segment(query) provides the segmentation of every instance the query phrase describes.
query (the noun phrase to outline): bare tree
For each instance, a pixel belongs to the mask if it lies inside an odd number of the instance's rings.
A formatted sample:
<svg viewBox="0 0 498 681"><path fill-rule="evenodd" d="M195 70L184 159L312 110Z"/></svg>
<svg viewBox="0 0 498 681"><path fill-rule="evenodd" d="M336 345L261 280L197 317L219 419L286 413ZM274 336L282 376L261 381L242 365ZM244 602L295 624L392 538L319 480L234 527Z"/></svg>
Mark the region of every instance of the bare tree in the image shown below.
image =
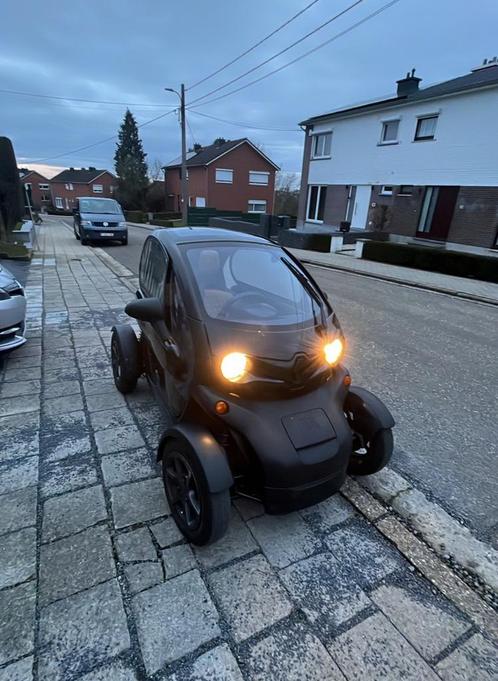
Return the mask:
<svg viewBox="0 0 498 681"><path fill-rule="evenodd" d="M156 158L149 164L149 177L151 181L163 180L164 174L163 168L164 164L160 159Z"/></svg>
<svg viewBox="0 0 498 681"><path fill-rule="evenodd" d="M296 216L298 207L299 191L300 180L297 173L282 172L278 172L276 178L275 201L275 213Z"/></svg>

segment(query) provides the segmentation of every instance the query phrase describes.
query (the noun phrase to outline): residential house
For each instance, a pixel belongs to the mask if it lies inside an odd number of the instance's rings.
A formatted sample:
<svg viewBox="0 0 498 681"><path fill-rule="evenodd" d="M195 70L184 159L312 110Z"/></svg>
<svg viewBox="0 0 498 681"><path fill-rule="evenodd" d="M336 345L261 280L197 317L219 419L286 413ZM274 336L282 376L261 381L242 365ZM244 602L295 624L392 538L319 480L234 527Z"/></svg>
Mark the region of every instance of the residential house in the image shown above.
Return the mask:
<svg viewBox="0 0 498 681"><path fill-rule="evenodd" d="M72 210L76 205L75 200L80 197L96 196L100 197L113 198L116 191L118 182L116 176L106 170L100 170L92 167L79 169L71 168L63 171L51 179L50 183L51 187L52 200L54 207L63 210Z"/></svg>
<svg viewBox="0 0 498 681"><path fill-rule="evenodd" d="M309 231L331 230L347 219L353 229L379 230L393 235L394 240L409 237L491 248L497 246L498 208L498 136L496 132L496 113L498 109L498 60L496 56L465 75L422 89L414 70L397 82L397 93L392 97L315 116L302 122L306 132L297 228Z"/></svg>
<svg viewBox="0 0 498 681"><path fill-rule="evenodd" d="M39 172L30 170L26 168L19 168L19 174L24 190L23 196L27 210L28 208L28 202L32 209L36 211L40 211L51 206L50 181Z"/></svg>
<svg viewBox="0 0 498 681"><path fill-rule="evenodd" d="M249 140L245 138L217 144L212 144L194 152L189 152L187 159L189 206L215 208L219 210L227 210L258 213L271 213L273 209L275 180L275 174L279 167ZM167 210L181 211L181 161L175 161L164 168L167 203Z"/></svg>

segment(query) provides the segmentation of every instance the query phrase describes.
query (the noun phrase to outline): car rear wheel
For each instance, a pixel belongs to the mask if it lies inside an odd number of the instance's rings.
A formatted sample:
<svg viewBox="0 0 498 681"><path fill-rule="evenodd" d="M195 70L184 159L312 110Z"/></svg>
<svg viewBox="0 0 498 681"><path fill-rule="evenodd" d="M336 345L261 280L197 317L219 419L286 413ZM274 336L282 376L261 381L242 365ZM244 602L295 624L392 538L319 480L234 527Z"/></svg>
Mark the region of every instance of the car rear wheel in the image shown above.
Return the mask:
<svg viewBox="0 0 498 681"><path fill-rule="evenodd" d="M111 338L111 359L114 381L117 388L120 392L124 394L132 392L135 388L139 377L141 373L140 352L139 342L133 329L127 325L113 326Z"/></svg>
<svg viewBox="0 0 498 681"><path fill-rule="evenodd" d="M353 446L354 450L350 458L348 469L348 473L352 475L368 475L373 474L384 468L389 461L391 457L393 449L393 435L391 429L384 429L377 432L369 441L365 442L354 432Z"/></svg>
<svg viewBox="0 0 498 681"><path fill-rule="evenodd" d="M217 493L210 493L205 475L194 450L187 442L180 439L175 439L167 442L162 453L162 464L163 480L168 501L174 519L179 529L189 541L197 545L205 545L215 542L224 535L228 526L230 517L230 494L228 489Z"/></svg>

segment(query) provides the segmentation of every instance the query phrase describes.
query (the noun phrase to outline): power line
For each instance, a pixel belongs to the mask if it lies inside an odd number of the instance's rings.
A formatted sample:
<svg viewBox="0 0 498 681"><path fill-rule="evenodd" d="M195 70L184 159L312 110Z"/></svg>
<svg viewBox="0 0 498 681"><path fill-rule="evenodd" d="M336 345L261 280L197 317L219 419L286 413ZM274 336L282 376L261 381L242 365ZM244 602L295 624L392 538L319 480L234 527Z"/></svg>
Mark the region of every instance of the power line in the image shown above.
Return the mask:
<svg viewBox="0 0 498 681"><path fill-rule="evenodd" d="M367 15L363 18L310 50L300 55L294 59L258 78L235 89L200 104L194 106L204 106L234 94L263 80L285 69L322 48L341 37L380 14L399 2L401 0L392 0L375 11ZM193 106L192 102L189 107Z"/></svg>
<svg viewBox="0 0 498 681"><path fill-rule="evenodd" d="M187 91L192 89L210 79L238 61L265 42L293 21L318 2L318 0L313 0L301 10L295 14L270 33L254 44L249 48L233 59L210 74L196 82L194 84L187 88Z"/></svg>
<svg viewBox="0 0 498 681"><path fill-rule="evenodd" d="M238 127L267 131L290 132L296 132L301 133L302 131L298 128L287 129L279 128L270 128L255 126L251 124L232 121L224 119L198 111L191 111L188 109L191 113L195 115L201 116Z"/></svg>
<svg viewBox="0 0 498 681"><path fill-rule="evenodd" d="M353 3L317 27L289 45L243 73L222 85L199 97L191 102L190 106L198 102L223 89L236 82L270 62L288 51L325 27L345 14L364 1L365 0L355 0Z"/></svg>
<svg viewBox="0 0 498 681"><path fill-rule="evenodd" d="M97 100L51 95L4 89L0 89L0 93L33 97L37 98L87 103L104 104L125 106L148 107L160 107L164 109L164 104L152 103L142 103L122 102L103 100Z"/></svg>
<svg viewBox="0 0 498 681"><path fill-rule="evenodd" d="M118 134L112 136L91 144L66 152L49 157L29 161L29 163L41 163L50 160L54 160L63 157L78 153L113 140L117 138ZM141 128L163 118L168 115L174 112L177 109L173 109L142 123L137 125L137 128Z"/></svg>

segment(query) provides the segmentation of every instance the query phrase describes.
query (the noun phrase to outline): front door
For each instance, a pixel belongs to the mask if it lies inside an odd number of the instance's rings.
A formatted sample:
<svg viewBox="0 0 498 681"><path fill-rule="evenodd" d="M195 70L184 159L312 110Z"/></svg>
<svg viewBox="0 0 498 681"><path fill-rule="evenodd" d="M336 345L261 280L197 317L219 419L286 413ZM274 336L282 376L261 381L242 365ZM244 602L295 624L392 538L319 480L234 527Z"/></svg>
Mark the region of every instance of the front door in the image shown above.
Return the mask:
<svg viewBox="0 0 498 681"><path fill-rule="evenodd" d="M425 191L421 208L416 236L419 237L443 241L447 238L459 190L459 187L438 187L428 186Z"/></svg>
<svg viewBox="0 0 498 681"><path fill-rule="evenodd" d="M351 229L365 230L366 226L371 196L371 185L358 185L356 188L354 204L351 222Z"/></svg>

